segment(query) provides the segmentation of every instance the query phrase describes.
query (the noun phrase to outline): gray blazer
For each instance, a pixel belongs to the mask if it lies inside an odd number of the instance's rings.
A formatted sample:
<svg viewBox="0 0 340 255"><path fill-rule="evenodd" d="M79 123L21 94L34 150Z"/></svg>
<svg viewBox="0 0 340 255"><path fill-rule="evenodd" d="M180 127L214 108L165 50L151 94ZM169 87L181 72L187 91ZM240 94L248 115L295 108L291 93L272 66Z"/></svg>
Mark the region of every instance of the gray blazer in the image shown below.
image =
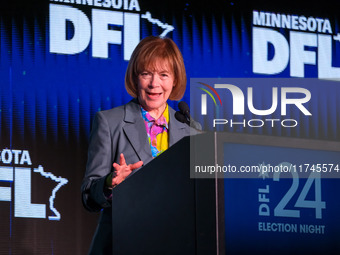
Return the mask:
<svg viewBox="0 0 340 255"><path fill-rule="evenodd" d="M119 163L119 155L123 152L127 164L135 163L141 160L145 165L153 159L152 156L143 118L142 118L140 106L135 99L125 105L105 111L98 112L95 116L89 141L88 158L85 176L83 180L81 190L83 203L86 209L90 211L98 211L102 210L96 232L92 242L89 254L112 254L111 204L104 192L105 182L106 176L114 170L112 166L114 162ZM171 146L184 137L190 135L190 129L187 125L176 120L174 116L175 111L169 106L169 146Z"/></svg>

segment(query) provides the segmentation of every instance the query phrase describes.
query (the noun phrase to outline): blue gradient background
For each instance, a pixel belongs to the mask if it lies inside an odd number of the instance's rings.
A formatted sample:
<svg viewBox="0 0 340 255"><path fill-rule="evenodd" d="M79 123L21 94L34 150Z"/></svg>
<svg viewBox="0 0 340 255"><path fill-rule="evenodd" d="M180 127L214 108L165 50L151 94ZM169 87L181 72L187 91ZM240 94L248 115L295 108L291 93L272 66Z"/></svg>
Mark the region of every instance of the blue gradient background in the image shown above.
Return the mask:
<svg viewBox="0 0 340 255"><path fill-rule="evenodd" d="M87 50L75 55L49 54L49 3L57 3L41 0L29 1L20 0L3 2L0 9L0 151L6 148L30 151L33 168L41 165L48 171L68 179L69 183L60 189L55 200L55 206L63 216L59 222L44 219L26 219L14 217L13 202L0 202L0 254L86 254L97 222L98 215L86 212L82 206L80 196L80 186L85 169L88 137L91 129L91 123L95 112L118 106L128 102L131 98L124 90L124 76L127 64L123 59L121 45L110 45L108 59L92 58L91 41ZM139 0L141 14L150 11L152 16L175 27L174 31L168 34L178 45L184 57L188 78L201 78L233 77L237 78L264 77L289 78L289 67L283 72L275 76L256 75L252 73L252 11L257 10L329 18L331 22L334 32L338 31L339 17L337 13L338 8L326 3L315 6L295 3L263 3L259 2L211 0L207 2L199 1L174 1L164 2ZM339 140L339 86L335 84L320 88L308 87L312 93L311 109L318 117L313 117L299 132L282 133L278 130L260 130L258 133L328 140ZM49 193L55 184L37 175L32 173L32 203L48 203ZM141 37L161 34L160 29L141 18L140 29ZM339 66L340 53L338 41L333 52L333 66ZM307 66L306 77L316 78L317 66ZM73 4L90 18L91 7ZM190 90L189 85L183 100L190 102ZM253 129L229 130L237 132L254 133ZM1 182L0 185L14 188L15 182L5 183ZM177 108L177 102L170 102L171 107ZM261 89L265 103L267 93ZM72 27L68 27L68 35L72 34ZM52 214L47 209L47 216Z"/></svg>

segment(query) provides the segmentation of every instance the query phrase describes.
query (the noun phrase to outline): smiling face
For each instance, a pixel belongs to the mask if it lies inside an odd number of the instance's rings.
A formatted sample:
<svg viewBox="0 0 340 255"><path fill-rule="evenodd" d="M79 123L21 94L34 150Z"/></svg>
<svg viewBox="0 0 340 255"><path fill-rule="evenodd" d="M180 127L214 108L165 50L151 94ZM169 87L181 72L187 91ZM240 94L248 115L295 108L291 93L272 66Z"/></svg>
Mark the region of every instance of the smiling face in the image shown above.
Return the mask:
<svg viewBox="0 0 340 255"><path fill-rule="evenodd" d="M139 102L144 109L150 113L150 115L156 119L158 119L164 111L166 107L167 101L170 95L174 85L174 75L172 70L167 62L157 59L153 65L149 65L149 67L141 71L138 75L137 81L138 97Z"/></svg>

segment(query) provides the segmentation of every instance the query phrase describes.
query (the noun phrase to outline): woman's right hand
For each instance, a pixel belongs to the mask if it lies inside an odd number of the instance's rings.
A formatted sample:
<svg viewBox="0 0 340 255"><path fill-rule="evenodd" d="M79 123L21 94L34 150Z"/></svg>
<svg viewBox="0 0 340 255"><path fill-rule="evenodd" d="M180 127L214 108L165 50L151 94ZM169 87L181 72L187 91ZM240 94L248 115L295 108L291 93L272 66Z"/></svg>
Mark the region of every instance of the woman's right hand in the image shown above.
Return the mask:
<svg viewBox="0 0 340 255"><path fill-rule="evenodd" d="M112 178L112 174L110 175L112 179L111 183L112 185L112 187L114 187L124 181L127 176L134 170L142 166L143 165L143 161L139 161L133 164L131 164L127 165L124 156L122 152L120 155L120 157L119 164L115 163L113 163L113 166L115 170L115 174L116 174L114 178Z"/></svg>

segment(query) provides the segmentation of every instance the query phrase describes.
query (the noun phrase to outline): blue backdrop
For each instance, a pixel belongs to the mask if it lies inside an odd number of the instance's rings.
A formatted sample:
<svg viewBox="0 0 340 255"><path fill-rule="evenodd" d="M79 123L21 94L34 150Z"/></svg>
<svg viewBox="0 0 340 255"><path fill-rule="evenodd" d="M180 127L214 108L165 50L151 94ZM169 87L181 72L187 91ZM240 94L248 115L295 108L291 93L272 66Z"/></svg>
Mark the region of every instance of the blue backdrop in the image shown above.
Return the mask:
<svg viewBox="0 0 340 255"><path fill-rule="evenodd" d="M88 137L91 129L91 122L95 112L127 103L131 98L124 90L124 76L130 52L138 41L145 36L165 34L176 42L184 56L188 78L211 78L227 77L242 78L279 77L340 79L339 23L338 8L324 1L316 6L295 3L248 3L244 1L175 1L167 2L136 0L113 1L89 0L49 0L19 1L1 3L0 14L0 217L1 254L85 254L96 225L97 216L86 212L81 205L80 186L85 169ZM312 90L312 98L309 105L314 115L299 131L281 132L276 130L260 129L256 133L339 141L339 84L335 82L324 88L305 87ZM254 133L251 128L227 130L233 132ZM190 102L189 79L188 88L183 100ZM170 102L171 106L177 109L177 102ZM284 26L283 19L290 21Z"/></svg>

